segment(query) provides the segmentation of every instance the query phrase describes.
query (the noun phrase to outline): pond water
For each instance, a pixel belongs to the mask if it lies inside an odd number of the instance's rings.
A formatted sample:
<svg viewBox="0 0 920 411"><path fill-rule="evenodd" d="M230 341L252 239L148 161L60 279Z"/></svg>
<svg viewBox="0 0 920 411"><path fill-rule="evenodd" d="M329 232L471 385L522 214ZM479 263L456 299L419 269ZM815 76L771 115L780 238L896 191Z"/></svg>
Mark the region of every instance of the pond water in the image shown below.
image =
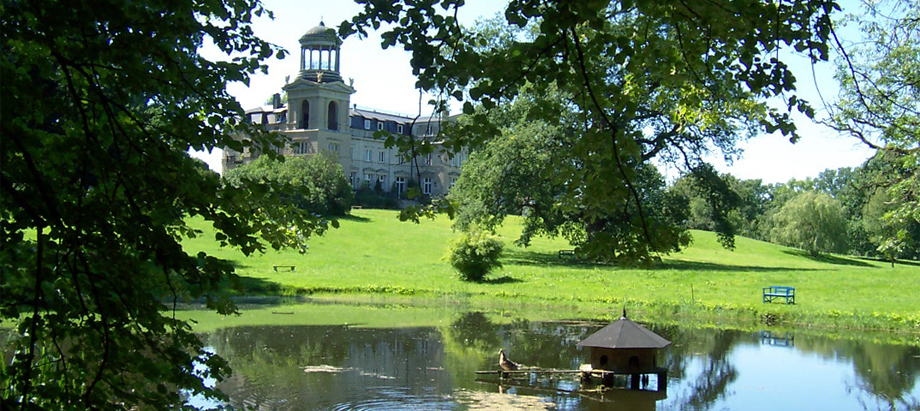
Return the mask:
<svg viewBox="0 0 920 411"><path fill-rule="evenodd" d="M915 345L888 344L870 339L837 339L801 332L766 330L743 331L642 324L673 343L658 353L658 364L668 368L666 391L660 392L654 374L641 392L622 389L585 392L574 375L557 375L552 379L525 375L504 381L493 375L477 375L476 370L497 370L498 348L504 348L512 359L527 366L556 369L576 369L587 360L587 352L575 344L607 324L598 322L536 322L475 312L457 313L441 325L429 327L379 328L347 324L238 326L218 329L202 337L210 349L229 360L235 373L217 386L230 396L229 404L210 404L241 410L613 410L920 410L920 349Z"/></svg>

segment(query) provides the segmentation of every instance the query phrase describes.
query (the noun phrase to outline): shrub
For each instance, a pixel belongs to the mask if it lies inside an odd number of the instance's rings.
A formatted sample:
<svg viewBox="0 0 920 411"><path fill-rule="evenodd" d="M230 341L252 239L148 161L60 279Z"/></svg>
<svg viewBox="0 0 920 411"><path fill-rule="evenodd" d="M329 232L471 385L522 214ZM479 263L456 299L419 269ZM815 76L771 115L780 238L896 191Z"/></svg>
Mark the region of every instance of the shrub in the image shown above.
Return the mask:
<svg viewBox="0 0 920 411"><path fill-rule="evenodd" d="M468 281L481 281L492 270L502 266L499 260L503 251L504 244L498 239L478 230L464 234L452 243L449 258L450 263L459 272L461 280Z"/></svg>

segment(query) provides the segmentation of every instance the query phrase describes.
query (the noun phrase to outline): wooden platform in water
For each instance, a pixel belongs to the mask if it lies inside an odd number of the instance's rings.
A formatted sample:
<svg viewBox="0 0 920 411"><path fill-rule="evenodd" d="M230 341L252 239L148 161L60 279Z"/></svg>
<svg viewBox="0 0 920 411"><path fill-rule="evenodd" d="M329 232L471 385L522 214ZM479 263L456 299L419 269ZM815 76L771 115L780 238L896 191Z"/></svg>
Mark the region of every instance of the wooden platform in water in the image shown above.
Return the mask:
<svg viewBox="0 0 920 411"><path fill-rule="evenodd" d="M653 370L649 370L641 372L631 372L600 370L568 370L546 369L534 368L532 369L521 369L512 371L496 370L476 371L476 375L506 375L529 374L588 374L597 377L602 377L608 375L659 374L668 372L666 368L658 368Z"/></svg>

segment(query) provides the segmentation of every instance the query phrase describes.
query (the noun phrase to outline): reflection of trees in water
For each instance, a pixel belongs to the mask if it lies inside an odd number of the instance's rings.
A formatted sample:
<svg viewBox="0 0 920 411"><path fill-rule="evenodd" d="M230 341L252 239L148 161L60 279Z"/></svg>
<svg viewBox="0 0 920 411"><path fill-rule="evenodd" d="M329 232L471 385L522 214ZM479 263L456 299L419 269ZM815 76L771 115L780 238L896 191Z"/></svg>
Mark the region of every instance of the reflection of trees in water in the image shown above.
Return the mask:
<svg viewBox="0 0 920 411"><path fill-rule="evenodd" d="M434 398L451 390L450 380L443 371L443 351L437 334L430 328L392 329L367 329L342 326L253 326L217 330L208 337L208 344L219 354L228 359L233 369L233 376L217 386L231 395L230 405L238 409L251 409L261 407L278 410L329 409L336 405L371 400L379 400L380 395L358 394L369 387L397 392L392 399L396 403L416 395L430 395ZM388 403L381 403L379 407L386 408Z"/></svg>
<svg viewBox="0 0 920 411"><path fill-rule="evenodd" d="M731 330L691 329L674 326L657 327L649 326L650 330L665 336L673 343L663 352L664 358L659 357L660 364L669 369L669 379L690 380L688 384L691 393L688 397L679 399L679 404L674 409L708 409L718 400L726 395L730 386L738 377L737 370L729 360L729 353L740 340L742 333ZM687 371L693 361L703 362L699 376L690 376Z"/></svg>
<svg viewBox="0 0 920 411"><path fill-rule="evenodd" d="M858 379L854 386L885 405L891 410L920 410L920 400L909 395L920 378L920 347L907 345L892 345L862 340L833 339L821 337L797 336L796 343L799 350L818 354L825 358L851 361ZM869 408L878 408L875 404Z"/></svg>
<svg viewBox="0 0 920 411"><path fill-rule="evenodd" d="M920 399L909 396L920 374L920 348L908 346L898 347L866 342L846 345L847 355L852 355L854 370L859 380L856 384L862 391L876 397L892 410L920 410Z"/></svg>
<svg viewBox="0 0 920 411"><path fill-rule="evenodd" d="M587 351L579 349L575 344L606 324L581 324L516 320L506 324L497 323L481 312L461 313L448 325L437 328L387 329L367 329L342 326L285 326L241 327L218 330L209 336L208 343L216 352L229 360L234 370L233 376L218 386L232 393L231 405L238 408L264 405L270 409L329 409L336 405L376 399L381 395L368 391L363 397L355 390L384 388L402 395L438 394L447 399L457 389L494 390L498 387L475 383L475 370L497 369L498 348L506 348L514 361L542 368L573 369L587 361ZM649 329L670 340L673 344L659 353L658 364L669 369L669 380L683 382L669 385L669 401L657 404L653 399L639 397L613 398L614 403L631 405L622 409L709 409L731 392L739 373L729 359L731 352L739 343L759 344L759 337L746 332L647 325ZM917 399L909 396L920 376L920 348L913 346L896 346L860 341L843 341L797 334L795 349L837 359L852 361L858 379L851 385L864 392L870 408L887 407L893 410L920 409ZM612 405L578 396L555 395L554 401L563 408L587 410ZM306 366L328 365L333 373L304 372Z"/></svg>
<svg viewBox="0 0 920 411"><path fill-rule="evenodd" d="M450 328L446 329L442 329L442 333L449 333L457 343L464 348L473 348L483 350L490 350L500 345L499 336L497 332L498 327L489 320L483 312L468 312L460 314L458 318L452 322Z"/></svg>
<svg viewBox="0 0 920 411"><path fill-rule="evenodd" d="M574 369L585 362L584 355L575 344L586 336L588 327L575 327L570 324L549 322L534 322L517 319L508 324L497 324L489 319L487 315L481 312L468 312L462 314L447 327L440 327L449 364L456 365L465 372L472 372L483 369L498 369L498 350L503 347L512 359L527 366L547 368Z"/></svg>
<svg viewBox="0 0 920 411"><path fill-rule="evenodd" d="M577 326L559 322L533 322L525 320L515 320L503 330L511 350L512 359L528 366L537 366L545 368L570 369L576 369L582 364L587 362L587 351L581 350L576 344L596 330L588 331L589 327Z"/></svg>

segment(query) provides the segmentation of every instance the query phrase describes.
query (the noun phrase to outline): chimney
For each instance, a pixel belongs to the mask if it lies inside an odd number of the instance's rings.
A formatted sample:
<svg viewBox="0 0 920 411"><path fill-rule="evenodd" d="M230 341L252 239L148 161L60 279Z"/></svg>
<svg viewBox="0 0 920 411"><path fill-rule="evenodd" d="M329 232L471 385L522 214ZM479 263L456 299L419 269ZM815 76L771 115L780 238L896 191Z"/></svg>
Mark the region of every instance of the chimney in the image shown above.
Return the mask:
<svg viewBox="0 0 920 411"><path fill-rule="evenodd" d="M277 109L281 107L281 97L280 93L275 93L273 96L272 101L273 109Z"/></svg>

